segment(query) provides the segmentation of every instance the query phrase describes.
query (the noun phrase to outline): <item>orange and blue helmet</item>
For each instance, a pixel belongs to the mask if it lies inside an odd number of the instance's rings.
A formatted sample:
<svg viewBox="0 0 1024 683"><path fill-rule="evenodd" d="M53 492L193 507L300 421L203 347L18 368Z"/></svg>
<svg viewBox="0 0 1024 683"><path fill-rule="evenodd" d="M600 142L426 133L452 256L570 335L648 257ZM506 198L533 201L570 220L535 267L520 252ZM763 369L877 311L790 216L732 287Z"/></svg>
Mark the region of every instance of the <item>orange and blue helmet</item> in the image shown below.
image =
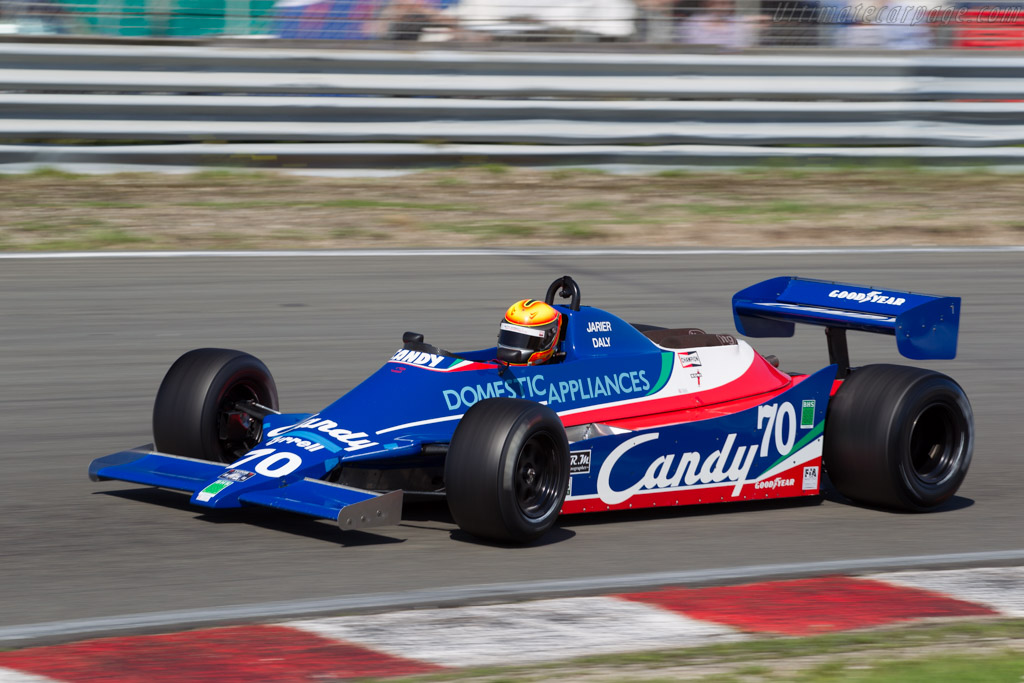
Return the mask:
<svg viewBox="0 0 1024 683"><path fill-rule="evenodd" d="M507 310L501 323L498 338L498 347L517 349L530 352L524 365L534 365L544 363L551 359L560 337L562 325L562 314L547 303L530 299L525 299L515 303Z"/></svg>

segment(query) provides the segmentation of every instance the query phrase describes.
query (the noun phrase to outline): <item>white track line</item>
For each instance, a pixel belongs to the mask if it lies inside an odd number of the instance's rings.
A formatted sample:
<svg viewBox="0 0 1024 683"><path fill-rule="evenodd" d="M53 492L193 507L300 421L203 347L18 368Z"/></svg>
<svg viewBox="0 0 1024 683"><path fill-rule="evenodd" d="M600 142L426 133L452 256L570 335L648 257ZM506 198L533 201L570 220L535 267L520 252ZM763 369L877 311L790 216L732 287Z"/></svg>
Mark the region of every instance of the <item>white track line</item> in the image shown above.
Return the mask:
<svg viewBox="0 0 1024 683"><path fill-rule="evenodd" d="M743 639L743 635L727 627L686 617L659 608L609 597L587 597L536 601L516 604L407 611L316 620L288 622L283 625L330 639L354 643L399 657L410 658L447 667L459 667L553 661L596 653L629 652L699 646Z"/></svg>
<svg viewBox="0 0 1024 683"><path fill-rule="evenodd" d="M577 593L631 590L669 585L686 585L747 580L762 580L826 574L839 574L957 565L978 565L1024 562L1024 549L1013 550L933 555L888 557L801 563L763 565L611 576L431 588L385 593L351 595L112 616L0 627L0 643L56 638L65 636L205 624L355 611L399 609L423 606L455 605L481 601L512 600Z"/></svg>
<svg viewBox="0 0 1024 683"><path fill-rule="evenodd" d="M62 252L45 253L29 252L14 252L0 253L0 260L118 259L224 258L355 257L421 257L542 256L579 257L608 256L702 256L717 255L740 256L791 255L904 254L1024 253L1024 245L1004 245L1000 246L914 247L830 247L751 249L639 249L617 248L582 249L387 249L233 251L170 251Z"/></svg>

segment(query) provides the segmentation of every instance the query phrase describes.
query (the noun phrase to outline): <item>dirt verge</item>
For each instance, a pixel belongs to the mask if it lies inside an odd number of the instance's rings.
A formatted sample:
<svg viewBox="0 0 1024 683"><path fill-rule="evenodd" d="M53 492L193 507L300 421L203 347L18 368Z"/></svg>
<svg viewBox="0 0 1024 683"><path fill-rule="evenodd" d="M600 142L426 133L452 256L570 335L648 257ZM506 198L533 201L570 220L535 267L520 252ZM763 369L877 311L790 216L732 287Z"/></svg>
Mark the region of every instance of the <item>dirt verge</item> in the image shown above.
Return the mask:
<svg viewBox="0 0 1024 683"><path fill-rule="evenodd" d="M669 172L647 176L621 176L583 170L537 171L488 166L464 169L431 171L393 178L340 179L264 174L208 172L185 176L142 174L75 176L52 171L0 178L0 250L276 249L555 246L572 247L627 246L712 247L940 245L1024 245L1024 216L1021 211L1024 176L979 171L929 172L914 167L810 170L771 169L731 172Z"/></svg>

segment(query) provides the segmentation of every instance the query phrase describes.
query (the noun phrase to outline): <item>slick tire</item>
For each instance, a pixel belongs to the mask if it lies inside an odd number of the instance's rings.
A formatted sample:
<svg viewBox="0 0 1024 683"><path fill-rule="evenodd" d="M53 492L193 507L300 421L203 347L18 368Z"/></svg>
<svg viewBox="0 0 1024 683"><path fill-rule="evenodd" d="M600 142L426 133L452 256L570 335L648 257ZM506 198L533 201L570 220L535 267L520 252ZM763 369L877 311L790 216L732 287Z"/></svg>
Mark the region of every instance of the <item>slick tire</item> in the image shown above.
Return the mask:
<svg viewBox="0 0 1024 683"><path fill-rule="evenodd" d="M955 494L965 477L972 457L974 440L973 413L964 391L954 380L940 373L907 366L871 365L855 370L840 388L830 404L826 421L824 444L824 464L831 480L840 493L854 501L871 505L913 511L925 511L942 503Z"/></svg>
<svg viewBox="0 0 1024 683"><path fill-rule="evenodd" d="M155 448L162 452L220 462L232 462L259 443L261 425L252 423L248 416L234 408L237 402L251 400L269 408L278 409L277 389L271 374L263 363L251 355L235 350L205 348L191 351L181 356L167 372L158 390L153 412L153 431Z"/></svg>
<svg viewBox="0 0 1024 683"><path fill-rule="evenodd" d="M478 402L465 413L452 438L445 464L445 480L448 505L454 519L462 530L480 538L503 543L524 543L537 539L549 530L556 520L567 492L569 473L569 447L563 426L556 413L548 407L523 399L495 398Z"/></svg>

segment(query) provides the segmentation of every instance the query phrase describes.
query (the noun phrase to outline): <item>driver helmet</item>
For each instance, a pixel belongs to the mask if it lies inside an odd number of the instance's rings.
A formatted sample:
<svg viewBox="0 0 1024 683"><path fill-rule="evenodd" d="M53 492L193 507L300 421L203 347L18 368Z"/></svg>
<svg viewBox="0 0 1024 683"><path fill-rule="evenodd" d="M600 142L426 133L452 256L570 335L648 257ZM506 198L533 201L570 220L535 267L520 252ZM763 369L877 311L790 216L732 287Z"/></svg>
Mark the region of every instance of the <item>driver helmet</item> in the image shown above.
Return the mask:
<svg viewBox="0 0 1024 683"><path fill-rule="evenodd" d="M507 310L501 323L498 338L498 347L527 350L531 352L525 365L534 365L547 362L553 355L560 336L562 325L562 314L549 304L531 299L525 299L515 303Z"/></svg>

